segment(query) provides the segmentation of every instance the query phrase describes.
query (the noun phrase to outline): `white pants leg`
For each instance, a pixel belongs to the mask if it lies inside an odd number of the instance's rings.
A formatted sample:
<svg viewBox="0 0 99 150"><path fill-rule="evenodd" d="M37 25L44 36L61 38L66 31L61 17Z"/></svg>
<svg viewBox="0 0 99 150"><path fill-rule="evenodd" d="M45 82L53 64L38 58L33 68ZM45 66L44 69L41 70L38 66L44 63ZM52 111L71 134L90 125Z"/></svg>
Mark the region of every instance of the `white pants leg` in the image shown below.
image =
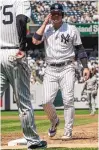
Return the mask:
<svg viewBox="0 0 99 150"><path fill-rule="evenodd" d="M72 130L74 121L74 115L75 111L74 106L74 89L75 75L75 71L74 66L75 65L71 64L67 66L66 69L61 76L60 85L61 90L62 94L63 101L64 107L64 116L65 122L64 135L71 134L72 134Z"/></svg>
<svg viewBox="0 0 99 150"><path fill-rule="evenodd" d="M27 141L27 145L29 146L33 144L37 144L40 143L40 139L38 134L37 133L34 118L34 114L31 102L30 95L30 75L28 66L27 61L27 59L23 60L24 61L20 60L19 64L18 62L15 63L14 61L12 62L9 61L9 57L11 56L15 56L15 55L18 50L13 49L3 50L0 49L0 71L1 69L0 76L0 80L1 78L0 85L0 97L4 96L3 95L3 94L8 86L8 84L10 84L12 85L18 108L21 124L23 130L23 134L25 138Z"/></svg>
<svg viewBox="0 0 99 150"><path fill-rule="evenodd" d="M52 124L56 121L57 117L56 111L54 106L53 103L57 93L59 85L58 86L57 78L55 76L47 74L45 74L43 82L44 92L44 99L42 103L45 104L43 106L44 110L47 114L48 118L49 118Z"/></svg>
<svg viewBox="0 0 99 150"><path fill-rule="evenodd" d="M73 62L72 64L65 66L57 68L53 67L47 67L46 73L45 74L43 83L44 89L44 99L42 103L44 107L44 109L48 116L52 123L53 122L54 122L57 117L55 108L53 104L54 101L58 90L60 87L62 94L62 96L64 105L64 109L65 127L65 133L71 133L72 131L74 119L74 91L75 73L75 68Z"/></svg>
<svg viewBox="0 0 99 150"><path fill-rule="evenodd" d="M92 95L91 96L91 100L92 110L93 114L96 110L96 105L95 100L96 96Z"/></svg>

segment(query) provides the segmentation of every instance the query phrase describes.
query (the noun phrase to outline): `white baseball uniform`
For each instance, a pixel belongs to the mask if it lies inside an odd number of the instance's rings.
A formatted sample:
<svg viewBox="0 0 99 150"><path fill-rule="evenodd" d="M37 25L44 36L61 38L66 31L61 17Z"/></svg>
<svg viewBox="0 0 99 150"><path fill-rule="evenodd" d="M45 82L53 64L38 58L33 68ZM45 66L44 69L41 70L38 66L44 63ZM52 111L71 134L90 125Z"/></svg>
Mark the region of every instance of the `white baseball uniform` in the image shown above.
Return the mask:
<svg viewBox="0 0 99 150"><path fill-rule="evenodd" d="M1 81L0 86L0 97L4 96L3 95L3 94L7 88L9 83L12 85L16 100L17 106L18 106L19 114L23 130L24 137L26 138L28 146L40 143L40 139L36 131L34 120L33 110L30 99L30 72L28 66L26 57L19 62L11 60L11 55L15 56L19 49L18 50L19 45L18 36L16 25L16 16L20 15L20 14L28 17L31 15L29 15L31 11L30 6L30 2L27 0L28 1L22 0L1 0L0 3L0 17L1 15L0 22L0 71L1 69L0 76Z"/></svg>
<svg viewBox="0 0 99 150"><path fill-rule="evenodd" d="M95 103L96 99L96 98L98 91L97 78L95 74L93 76L86 81L82 91L84 91L81 93L83 94L83 92L86 93L87 94L87 98L89 103L89 108L92 114L94 114L96 110L95 106L96 108L96 101Z"/></svg>
<svg viewBox="0 0 99 150"><path fill-rule="evenodd" d="M54 124L57 119L55 108L53 105L53 101L55 100L56 95L58 91L58 89L60 89L62 93L63 102L64 106L65 129L65 133L63 134L67 134L67 133L71 134L72 132L74 117L74 92L75 72L75 66L73 62L73 61L75 57L74 46L82 44L79 32L75 26L65 23L63 23L61 27L57 30L55 31L52 24L47 25L45 29L43 38L45 46L46 54L46 58L47 66L45 71L44 82L43 80L44 90L44 94L45 98L42 102L42 104L47 104L46 105L44 105L44 109L47 113L52 124ZM58 66L56 65L59 64Z"/></svg>

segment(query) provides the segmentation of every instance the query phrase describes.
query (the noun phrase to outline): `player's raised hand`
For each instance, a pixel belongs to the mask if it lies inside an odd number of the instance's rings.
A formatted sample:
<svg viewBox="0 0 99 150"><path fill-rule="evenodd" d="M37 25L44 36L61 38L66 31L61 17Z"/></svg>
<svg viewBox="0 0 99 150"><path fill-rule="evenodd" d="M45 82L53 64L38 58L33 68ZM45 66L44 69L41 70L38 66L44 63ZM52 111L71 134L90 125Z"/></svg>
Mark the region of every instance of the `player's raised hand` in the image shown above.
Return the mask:
<svg viewBox="0 0 99 150"><path fill-rule="evenodd" d="M51 14L48 14L45 19L43 23L45 25L46 25L50 22L51 18Z"/></svg>
<svg viewBox="0 0 99 150"><path fill-rule="evenodd" d="M85 81L89 79L90 75L90 72L88 68L84 68L83 72L83 76Z"/></svg>
<svg viewBox="0 0 99 150"><path fill-rule="evenodd" d="M25 56L25 52L24 51L20 51L20 49L16 54L16 59L20 59L24 57Z"/></svg>

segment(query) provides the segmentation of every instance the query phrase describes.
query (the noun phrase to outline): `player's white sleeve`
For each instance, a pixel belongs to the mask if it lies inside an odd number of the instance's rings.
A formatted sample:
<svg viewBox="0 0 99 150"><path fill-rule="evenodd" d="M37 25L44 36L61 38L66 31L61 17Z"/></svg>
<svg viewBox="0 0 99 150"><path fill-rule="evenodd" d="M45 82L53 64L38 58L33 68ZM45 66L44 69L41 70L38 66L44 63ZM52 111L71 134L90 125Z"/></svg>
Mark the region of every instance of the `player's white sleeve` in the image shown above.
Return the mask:
<svg viewBox="0 0 99 150"><path fill-rule="evenodd" d="M30 2L27 0L17 0L16 9L16 16L22 14L28 17L29 19L31 16L31 11Z"/></svg>
<svg viewBox="0 0 99 150"><path fill-rule="evenodd" d="M76 27L74 26L73 25L74 36L73 40L73 44L74 46L79 45L83 44L82 43L80 35L80 33Z"/></svg>

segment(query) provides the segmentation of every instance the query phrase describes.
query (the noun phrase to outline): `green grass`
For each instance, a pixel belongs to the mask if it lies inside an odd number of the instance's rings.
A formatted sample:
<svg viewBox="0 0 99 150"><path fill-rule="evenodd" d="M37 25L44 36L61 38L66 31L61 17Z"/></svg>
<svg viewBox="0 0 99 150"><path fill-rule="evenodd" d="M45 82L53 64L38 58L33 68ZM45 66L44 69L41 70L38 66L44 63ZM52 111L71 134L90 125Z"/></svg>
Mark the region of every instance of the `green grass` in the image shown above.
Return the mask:
<svg viewBox="0 0 99 150"><path fill-rule="evenodd" d="M1 111L1 116L17 116L18 115L18 111Z"/></svg>
<svg viewBox="0 0 99 150"><path fill-rule="evenodd" d="M1 116L11 116L9 115L14 116L18 115L18 111L2 111L1 114ZM76 109L75 114L80 114L78 115L85 114L89 114L89 110L85 109L86 110L77 110ZM42 110L37 111L39 110L35 110L34 113L36 115L42 115L40 116L45 115L46 115L44 111ZM62 110L57 110L57 114L59 115L63 115L64 111ZM95 112L98 113L98 110Z"/></svg>
<svg viewBox="0 0 99 150"><path fill-rule="evenodd" d="M21 127L20 123L19 118L17 119L10 119L8 120L2 119L1 124L1 133L9 133L9 131L15 132L19 132L21 131ZM46 133L50 125L50 123L48 119L44 120L35 120L35 121L37 128L38 132L43 132L43 133L45 132ZM98 122L98 116L97 118L93 117L88 117L90 118L86 117L88 118L76 118L74 122L74 126L84 125L87 124L95 122ZM62 129L64 128L64 118L60 118L60 123L59 128Z"/></svg>

